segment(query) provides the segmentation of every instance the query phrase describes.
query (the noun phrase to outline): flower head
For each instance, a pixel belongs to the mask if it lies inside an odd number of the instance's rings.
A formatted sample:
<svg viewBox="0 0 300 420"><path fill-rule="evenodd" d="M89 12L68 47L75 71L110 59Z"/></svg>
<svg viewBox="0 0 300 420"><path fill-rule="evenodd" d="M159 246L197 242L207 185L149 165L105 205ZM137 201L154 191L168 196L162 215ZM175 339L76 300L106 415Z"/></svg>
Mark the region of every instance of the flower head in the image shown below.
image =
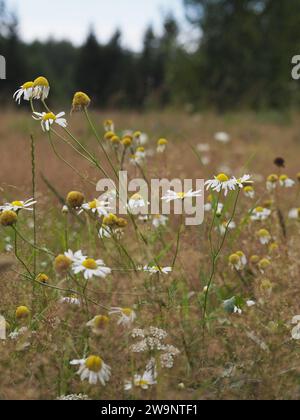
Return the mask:
<svg viewBox="0 0 300 420"><path fill-rule="evenodd" d="M81 381L88 380L91 385L96 385L99 381L104 387L109 380L111 375L111 368L103 361L101 357L92 355L87 358L79 360L74 360L69 363L72 365L79 365L80 367L77 373L80 377Z"/></svg>
<svg viewBox="0 0 300 420"><path fill-rule="evenodd" d="M97 335L101 335L106 328L109 324L110 321L108 317L103 315L98 315L93 318L93 319L89 321L86 325L91 328L93 333Z"/></svg>
<svg viewBox="0 0 300 420"><path fill-rule="evenodd" d="M61 254L55 258L54 265L54 267L57 272L62 274L63 273L67 272L70 268L72 264L72 260L66 256Z"/></svg>
<svg viewBox="0 0 300 420"><path fill-rule="evenodd" d="M49 132L51 128L51 126L55 123L60 126L64 128L68 127L67 126L67 122L65 118L61 118L65 115L65 112L62 112L56 115L51 112L45 113L47 112L38 113L40 112L34 112L32 117L36 120L41 121L41 126L43 131L45 131Z"/></svg>
<svg viewBox="0 0 300 420"><path fill-rule="evenodd" d="M15 314L16 319L20 320L25 319L27 319L30 315L30 311L27 306L21 306L17 308Z"/></svg>
<svg viewBox="0 0 300 420"><path fill-rule="evenodd" d="M183 201L183 200L192 198L197 197L201 197L202 195L202 190L194 191L191 190L187 192L177 192L170 190L168 190L166 195L162 197L162 200L167 202L168 203L172 202L170 201L175 201L179 200Z"/></svg>
<svg viewBox="0 0 300 420"><path fill-rule="evenodd" d="M158 140L157 145L157 153L164 153L168 144L168 140L164 138L162 138Z"/></svg>
<svg viewBox="0 0 300 420"><path fill-rule="evenodd" d="M255 208L251 216L251 219L254 221L263 221L267 219L271 214L271 210L266 208L260 207L256 207L258 208Z"/></svg>
<svg viewBox="0 0 300 420"><path fill-rule="evenodd" d="M71 208L75 209L79 208L83 205L84 201L84 195L80 192L76 191L72 191L68 193L66 200L67 205Z"/></svg>
<svg viewBox="0 0 300 420"><path fill-rule="evenodd" d="M281 187L288 188L290 188L294 186L295 185L295 181L291 179L286 175L281 175L279 178L279 182Z"/></svg>
<svg viewBox="0 0 300 420"><path fill-rule="evenodd" d="M10 210L6 210L1 213L0 214L0 225L4 226L5 227L12 226L17 223L17 221L18 217L16 212Z"/></svg>
<svg viewBox="0 0 300 420"><path fill-rule="evenodd" d="M83 92L76 92L74 95L72 103L72 112L74 111L78 111L85 110L90 104L91 100L87 94Z"/></svg>
<svg viewBox="0 0 300 420"><path fill-rule="evenodd" d="M33 95L34 99L39 99L44 100L48 97L50 90L50 86L48 81L45 77L41 76L37 78L36 78L33 83Z"/></svg>
<svg viewBox="0 0 300 420"><path fill-rule="evenodd" d="M95 260L91 258L87 258L87 259L79 261L75 261L72 266L72 269L75 275L76 274L83 273L85 279L88 280L94 278L92 277L106 278L110 273L111 275L111 269L105 266L104 262L101 260Z"/></svg>
<svg viewBox="0 0 300 420"><path fill-rule="evenodd" d="M143 270L151 275L158 274L163 274L167 275L172 272L172 267L167 267L163 268L156 266L145 266Z"/></svg>
<svg viewBox="0 0 300 420"><path fill-rule="evenodd" d="M112 307L109 313L109 315L119 315L118 325L121 325L127 327L131 326L135 320L136 320L137 316L134 310L130 308L129 308Z"/></svg>
<svg viewBox="0 0 300 420"><path fill-rule="evenodd" d="M20 90L19 88L14 94L13 97L20 106L22 96L25 101L28 101L33 98L33 87L34 83L31 81L29 81L20 86Z"/></svg>
<svg viewBox="0 0 300 420"><path fill-rule="evenodd" d="M126 381L124 387L125 391L129 391L133 389L135 387L140 388L143 390L147 390L152 386L157 384L157 383L156 379L151 371L147 371L142 375L138 375L138 374L134 375L133 381Z"/></svg>
<svg viewBox="0 0 300 420"><path fill-rule="evenodd" d="M154 215L153 217L152 224L156 229L162 226L165 227L168 221L168 217L163 215Z"/></svg>
<svg viewBox="0 0 300 420"><path fill-rule="evenodd" d="M109 214L109 210L111 210L111 207L110 207L108 202L104 201L100 201L96 199L94 199L94 200L88 203L84 203L81 207L82 208L80 212L80 213L85 210L86 211L91 211L92 213L96 213L100 216L106 216Z"/></svg>
<svg viewBox="0 0 300 420"><path fill-rule="evenodd" d="M230 142L231 139L229 134L225 132L217 132L214 137L217 142L218 140L218 142L226 144Z"/></svg>
<svg viewBox="0 0 300 420"><path fill-rule="evenodd" d="M271 235L268 230L264 229L260 229L257 233L257 235L261 243L262 244L264 245L269 244L272 238Z"/></svg>
<svg viewBox="0 0 300 420"><path fill-rule="evenodd" d="M20 210L34 211L33 210L32 206L37 203L36 202L34 199L30 199L26 201L14 201L10 203L6 203L2 206L0 206L0 211L4 211L9 210L16 212L17 212Z"/></svg>

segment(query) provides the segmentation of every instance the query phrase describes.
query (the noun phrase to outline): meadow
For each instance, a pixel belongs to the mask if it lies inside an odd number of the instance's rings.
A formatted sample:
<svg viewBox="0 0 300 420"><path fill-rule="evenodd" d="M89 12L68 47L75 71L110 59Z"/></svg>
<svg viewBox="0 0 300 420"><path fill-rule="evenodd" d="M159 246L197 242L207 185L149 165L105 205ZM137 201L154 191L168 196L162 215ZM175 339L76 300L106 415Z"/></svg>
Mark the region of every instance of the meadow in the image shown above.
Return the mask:
<svg viewBox="0 0 300 420"><path fill-rule="evenodd" d="M77 112L65 115L72 136L53 122L48 133L42 131L39 121L32 119L30 106L3 111L0 116L0 191L1 195L0 278L0 313L6 320L6 339L0 340L0 399L164 399L187 400L242 399L296 399L300 397L299 345L300 333L299 280L300 224L300 119L299 115L238 113L219 116L212 113L191 114L176 110L145 112L94 110L92 98L90 105L77 103ZM130 177L197 179L215 181L205 193L205 220L201 226L185 227L180 216L142 218L130 214L126 217L104 213L108 206L96 202L95 184L106 173L113 177L120 166L127 170ZM34 105L40 112L44 105L34 101ZM35 211L27 211L25 201L33 198L28 208ZM139 157L137 166L132 160L133 153ZM225 185L230 185L232 190L225 196Z"/></svg>

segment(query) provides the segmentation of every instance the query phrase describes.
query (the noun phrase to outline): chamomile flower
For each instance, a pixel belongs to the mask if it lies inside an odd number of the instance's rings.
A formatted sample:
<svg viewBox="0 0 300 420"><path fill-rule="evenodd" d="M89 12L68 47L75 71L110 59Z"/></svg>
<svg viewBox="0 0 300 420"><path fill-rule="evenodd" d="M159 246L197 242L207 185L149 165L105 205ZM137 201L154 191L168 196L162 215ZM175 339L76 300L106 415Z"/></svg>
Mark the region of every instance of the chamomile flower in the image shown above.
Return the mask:
<svg viewBox="0 0 300 420"><path fill-rule="evenodd" d="M137 375L139 374L134 375L133 381L126 381L124 387L125 391L129 391L136 387L141 389L143 390L147 390L152 386L157 384L157 382L153 375L153 373L149 371L147 371L142 375Z"/></svg>
<svg viewBox="0 0 300 420"><path fill-rule="evenodd" d="M103 261L99 259L100 260L95 260L91 258L86 258L88 259L77 261L75 261L72 267L74 274L84 273L83 274L85 279L88 280L94 278L92 277L106 278L110 273L111 275L111 269L108 267L106 267Z"/></svg>
<svg viewBox="0 0 300 420"><path fill-rule="evenodd" d="M10 203L6 203L2 206L0 206L0 211L7 211L5 210L17 212L20 210L22 210L33 211L33 207L37 202L33 198L26 201L14 201Z"/></svg>
<svg viewBox="0 0 300 420"><path fill-rule="evenodd" d="M86 211L90 211L95 214L96 213L100 216L107 216L112 208L110 207L108 202L104 201L100 201L96 199L94 199L94 200L88 203L84 203L79 213L79 214L83 212L84 210Z"/></svg>
<svg viewBox="0 0 300 420"><path fill-rule="evenodd" d="M219 193L224 190L224 195L227 196L228 192L236 189L236 181L233 179L230 180L228 176L226 174L222 173L217 176L214 177L214 179L206 181L205 184L208 190L210 189Z"/></svg>
<svg viewBox="0 0 300 420"><path fill-rule="evenodd" d="M170 201L183 200L188 199L196 197L201 197L202 195L202 190L194 191L191 190L187 192L177 192L170 190L168 190L166 195L162 197L162 200L167 202L168 203L172 202Z"/></svg>
<svg viewBox="0 0 300 420"><path fill-rule="evenodd" d="M271 266L271 262L268 258L264 258L260 260L258 264L258 267L262 274L264 274L264 272Z"/></svg>
<svg viewBox="0 0 300 420"><path fill-rule="evenodd" d="M229 134L225 132L217 132L214 136L215 140L221 143L226 144L230 142L231 138Z"/></svg>
<svg viewBox="0 0 300 420"><path fill-rule="evenodd" d="M33 118L38 121L41 121L41 126L43 131L50 131L52 125L55 123L60 126L64 128L68 127L67 126L67 121L65 118L61 118L65 115L65 112L62 112L56 115L51 112L48 113L44 112L42 113L36 112L33 113Z"/></svg>
<svg viewBox="0 0 300 420"><path fill-rule="evenodd" d="M165 227L167 224L168 220L169 220L167 216L161 215L155 215L153 216L152 225L157 229L162 226Z"/></svg>
<svg viewBox="0 0 300 420"><path fill-rule="evenodd" d="M271 214L271 210L266 208L260 207L258 207L254 209L252 214L251 216L251 220L256 221L263 221L267 219Z"/></svg>
<svg viewBox="0 0 300 420"><path fill-rule="evenodd" d="M262 245L266 245L269 244L272 238L272 237L268 230L264 229L262 229L257 232L258 239L259 237L260 242Z"/></svg>
<svg viewBox="0 0 300 420"><path fill-rule="evenodd" d="M225 221L221 223L216 229L218 229L221 235L225 235L226 232L230 230L234 230L236 227L236 223L233 221L227 222L229 221Z"/></svg>
<svg viewBox="0 0 300 420"><path fill-rule="evenodd" d="M145 266L143 270L151 275L158 274L163 274L167 275L172 272L172 268L171 267L167 267L163 268L156 266Z"/></svg>
<svg viewBox="0 0 300 420"><path fill-rule="evenodd" d="M89 321L86 325L91 328L93 333L96 335L101 335L106 328L109 324L110 321L108 317L103 315L98 315L93 318L93 319Z"/></svg>
<svg viewBox="0 0 300 420"><path fill-rule="evenodd" d="M33 95L34 99L39 99L44 100L48 97L50 90L50 86L48 81L45 77L39 76L41 77L36 78L33 83Z"/></svg>
<svg viewBox="0 0 300 420"><path fill-rule="evenodd" d="M28 101L33 98L33 87L34 83L31 81L30 81L25 83L14 93L13 97L18 104L20 105L22 97L23 96L24 101Z"/></svg>
<svg viewBox="0 0 300 420"><path fill-rule="evenodd" d="M255 198L255 191L253 187L251 186L245 186L243 190L245 197L253 199Z"/></svg>
<svg viewBox="0 0 300 420"><path fill-rule="evenodd" d="M81 305L81 301L74 295L70 296L64 297L60 299L60 303L67 304L75 306L79 306Z"/></svg>
<svg viewBox="0 0 300 420"><path fill-rule="evenodd" d="M268 176L266 186L267 190L270 192L274 191L276 189L279 178L278 177L276 174L272 174Z"/></svg>
<svg viewBox="0 0 300 420"><path fill-rule="evenodd" d="M82 251L80 250L75 252L75 254L72 250L68 250L68 251L64 253L65 257L67 257L73 264L77 263L81 263L82 261L86 260L87 257L83 255Z"/></svg>
<svg viewBox="0 0 300 420"><path fill-rule="evenodd" d="M198 144L196 148L197 148L197 151L201 153L205 153L210 152L210 145L206 143L202 143Z"/></svg>
<svg viewBox="0 0 300 420"><path fill-rule="evenodd" d="M168 144L168 140L163 138L162 138L158 140L157 145L157 153L164 153L166 149Z"/></svg>
<svg viewBox="0 0 300 420"><path fill-rule="evenodd" d="M239 251L234 254L230 255L229 260L229 265L234 269L238 271L241 271L247 264L247 259L244 253L240 251Z"/></svg>
<svg viewBox="0 0 300 420"><path fill-rule="evenodd" d="M91 385L96 385L99 381L104 387L109 380L111 375L111 370L110 366L103 361L101 357L92 355L85 359L78 360L74 360L69 363L72 365L79 365L80 367L77 373L80 377L81 381L88 380Z"/></svg>
<svg viewBox="0 0 300 420"><path fill-rule="evenodd" d="M105 132L112 132L114 133L115 131L114 122L111 120L109 119L104 121L104 128Z"/></svg>
<svg viewBox="0 0 300 420"><path fill-rule="evenodd" d="M281 187L288 188L290 188L294 186L295 185L295 181L291 179L286 175L281 175L279 179L279 183Z"/></svg>
<svg viewBox="0 0 300 420"><path fill-rule="evenodd" d="M131 326L134 322L136 320L137 316L134 310L130 308L129 308L112 307L110 311L109 310L109 315L117 315L119 316L118 325L124 326L127 327Z"/></svg>
<svg viewBox="0 0 300 420"><path fill-rule="evenodd" d="M142 209L145 209L150 203L144 200L144 198L139 194L134 194L130 199L128 203L128 208L130 211L134 211Z"/></svg>

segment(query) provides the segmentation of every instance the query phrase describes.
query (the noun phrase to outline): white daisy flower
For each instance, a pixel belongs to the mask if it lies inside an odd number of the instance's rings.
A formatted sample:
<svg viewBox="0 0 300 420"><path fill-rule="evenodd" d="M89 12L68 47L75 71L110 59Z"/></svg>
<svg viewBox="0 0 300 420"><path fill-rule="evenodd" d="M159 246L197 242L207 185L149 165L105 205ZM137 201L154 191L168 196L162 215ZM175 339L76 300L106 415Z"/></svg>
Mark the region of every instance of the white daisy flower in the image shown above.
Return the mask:
<svg viewBox="0 0 300 420"><path fill-rule="evenodd" d="M93 333L97 335L101 335L106 328L109 324L110 321L108 317L103 315L98 315L93 318L93 319L89 321L86 325L91 328Z"/></svg>
<svg viewBox="0 0 300 420"><path fill-rule="evenodd" d="M104 387L109 380L111 375L111 370L110 366L105 363L104 362L101 357L97 356L89 356L88 358L79 360L74 360L69 363L72 365L79 365L80 367L77 373L80 377L81 381L88 380L91 385L96 385L99 381Z"/></svg>
<svg viewBox="0 0 300 420"><path fill-rule="evenodd" d="M280 186L286 188L290 188L294 186L295 185L295 181L287 177L289 176L286 175L281 175L279 179Z"/></svg>
<svg viewBox="0 0 300 420"><path fill-rule="evenodd" d="M246 303L246 305L250 308L256 306L256 302L252 300L248 300Z"/></svg>
<svg viewBox="0 0 300 420"><path fill-rule="evenodd" d="M229 265L234 269L238 271L241 271L247 264L247 258L243 252L239 251L229 256Z"/></svg>
<svg viewBox="0 0 300 420"><path fill-rule="evenodd" d="M279 177L275 174L272 174L268 176L266 184L266 187L269 192L272 192L276 189Z"/></svg>
<svg viewBox="0 0 300 420"><path fill-rule="evenodd" d="M32 198L26 201L14 201L10 203L6 203L2 206L0 206L0 211L12 211L16 212L20 210L34 211L33 210L32 206L34 206L37 202Z"/></svg>
<svg viewBox="0 0 300 420"><path fill-rule="evenodd" d="M40 113L38 112L34 112L33 114L33 118L38 121L41 121L41 126L44 132L45 131L50 131L52 125L55 123L64 128L68 127L67 126L67 121L65 118L61 118L65 115L65 112L62 112L56 115L50 112L48 113L44 112Z"/></svg>
<svg viewBox="0 0 300 420"><path fill-rule="evenodd" d="M168 221L168 217L163 215L156 215L152 217L154 218L153 219L152 224L156 229L160 227L161 226L165 227L166 226Z"/></svg>
<svg viewBox="0 0 300 420"><path fill-rule="evenodd" d="M25 83L14 93L13 97L18 104L20 105L22 97L23 96L24 101L28 101L33 98L33 87L34 83L30 81Z"/></svg>
<svg viewBox="0 0 300 420"><path fill-rule="evenodd" d="M143 270L151 275L158 274L163 274L167 275L172 272L172 268L171 267L167 267L163 268L156 266L145 266Z"/></svg>
<svg viewBox="0 0 300 420"><path fill-rule="evenodd" d="M230 142L231 138L229 134L225 132L217 132L214 136L215 140L221 143L222 143L226 144Z"/></svg>
<svg viewBox="0 0 300 420"><path fill-rule="evenodd" d="M104 128L105 132L110 132L114 133L115 132L115 128L114 123L112 120L108 120L104 121Z"/></svg>
<svg viewBox="0 0 300 420"><path fill-rule="evenodd" d="M272 210L261 207L256 207L258 208L255 208L251 216L251 220L256 221L263 221L267 219L271 214L271 211Z"/></svg>
<svg viewBox="0 0 300 420"><path fill-rule="evenodd" d="M111 275L111 269L108 267L106 267L103 261L99 259L100 260L95 260L91 258L86 259L78 261L75 261L72 267L74 274L84 273L83 274L85 279L88 280L94 278L92 277L106 278L110 273Z"/></svg>
<svg viewBox="0 0 300 420"><path fill-rule="evenodd" d="M79 300L76 296L70 296L68 297L64 297L60 299L60 303L73 305L76 306L80 306L81 304L80 298Z"/></svg>
<svg viewBox="0 0 300 420"><path fill-rule="evenodd" d="M233 230L236 228L236 223L234 221L228 222L229 221L225 221L223 222L215 229L219 230L219 231L222 236L225 235L226 231Z"/></svg>
<svg viewBox="0 0 300 420"><path fill-rule="evenodd" d="M125 391L129 391L136 387L140 388L144 390L148 390L150 386L158 384L157 383L157 382L153 375L151 371L147 371L142 375L137 375L139 374L134 375L133 381L126 381L124 387Z"/></svg>
<svg viewBox="0 0 300 420"><path fill-rule="evenodd" d="M296 219L300 220L300 208L293 208L295 209L291 209L289 212L289 218L292 219Z"/></svg>
<svg viewBox="0 0 300 420"><path fill-rule="evenodd" d="M88 203L84 203L82 206L82 208L79 213L80 215L84 210L89 211L90 211L95 214L96 213L100 216L108 216L110 210L112 210L112 209L107 201L100 201L96 199L94 199L94 200Z"/></svg>
<svg viewBox="0 0 300 420"><path fill-rule="evenodd" d="M80 250L74 253L72 250L69 250L63 254L68 258L68 259L72 261L72 263L80 263L86 259L87 257L83 255L82 251Z"/></svg>
<svg viewBox="0 0 300 420"><path fill-rule="evenodd" d="M258 239L259 237L260 242L262 245L266 245L269 244L272 238L272 237L268 230L264 229L262 229L257 232Z"/></svg>
<svg viewBox="0 0 300 420"><path fill-rule="evenodd" d="M255 192L254 188L250 186L245 186L243 190L245 197L252 199L256 198L255 197Z"/></svg>
<svg viewBox="0 0 300 420"><path fill-rule="evenodd" d="M47 99L48 96L50 91L50 88L48 80L44 77L39 77L33 81L33 95L34 99L39 99L43 100Z"/></svg>
<svg viewBox="0 0 300 420"><path fill-rule="evenodd" d="M206 181L205 184L207 186L207 190L212 189L210 190L220 193L223 189L225 196L227 195L229 190L235 190L236 185L235 181L229 179L228 176L223 173L222 173L217 176L214 177L214 179Z"/></svg>
<svg viewBox="0 0 300 420"><path fill-rule="evenodd" d="M143 197L139 194L134 194L130 199L128 203L128 207L130 211L135 211L141 209L145 209L150 203L145 201Z"/></svg>
<svg viewBox="0 0 300 420"><path fill-rule="evenodd" d="M119 315L118 325L121 325L127 327L131 326L133 324L137 317L136 313L130 308L129 308L112 307L109 313L109 315Z"/></svg>
<svg viewBox="0 0 300 420"><path fill-rule="evenodd" d="M170 201L183 200L188 198L201 197L202 195L202 190L194 191L191 190L187 192L177 192L170 190L168 190L166 195L163 198L162 196L162 200L167 202L168 203L172 202Z"/></svg>

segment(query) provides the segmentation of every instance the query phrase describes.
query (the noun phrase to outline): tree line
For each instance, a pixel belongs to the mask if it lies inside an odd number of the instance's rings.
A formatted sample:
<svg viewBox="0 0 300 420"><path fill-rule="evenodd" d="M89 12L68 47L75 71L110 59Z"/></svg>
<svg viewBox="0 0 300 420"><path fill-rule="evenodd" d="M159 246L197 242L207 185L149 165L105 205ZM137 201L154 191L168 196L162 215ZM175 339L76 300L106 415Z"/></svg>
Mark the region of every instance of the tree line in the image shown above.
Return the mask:
<svg viewBox="0 0 300 420"><path fill-rule="evenodd" d="M7 59L7 81L0 81L0 100L4 103L19 85L37 75L45 75L51 82L55 99L64 104L76 90L84 90L92 97L95 104L100 107L127 107L141 109L175 106L194 110L209 108L221 110L247 108L286 108L300 104L299 82L293 81L291 75L292 66L291 61L294 55L300 54L300 0L183 0L186 10L186 17L190 25L191 41L182 42L180 35L181 27L171 14L165 18L162 35L156 34L150 25L145 31L142 50L139 54L122 47L122 33L117 30L106 44L100 43L92 28L83 46L77 47L67 41L55 41L24 43L18 34L18 18L6 9L4 0L0 0L0 53Z"/></svg>

